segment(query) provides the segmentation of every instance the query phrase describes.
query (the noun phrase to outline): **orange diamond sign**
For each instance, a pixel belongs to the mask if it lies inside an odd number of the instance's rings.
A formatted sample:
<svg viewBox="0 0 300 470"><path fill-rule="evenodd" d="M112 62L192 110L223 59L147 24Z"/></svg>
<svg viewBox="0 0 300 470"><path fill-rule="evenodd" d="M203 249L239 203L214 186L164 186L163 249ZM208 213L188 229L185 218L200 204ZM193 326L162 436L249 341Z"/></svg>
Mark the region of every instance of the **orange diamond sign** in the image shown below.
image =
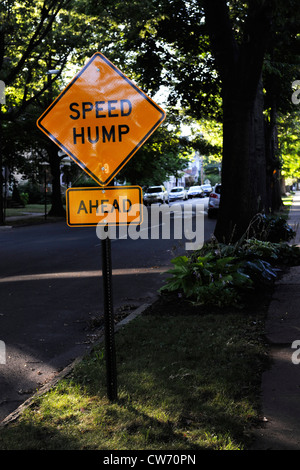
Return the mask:
<svg viewBox="0 0 300 470"><path fill-rule="evenodd" d="M165 118L165 112L102 54L96 53L66 87L37 121L37 126L94 179L102 186L106 186L117 174L162 122Z"/></svg>

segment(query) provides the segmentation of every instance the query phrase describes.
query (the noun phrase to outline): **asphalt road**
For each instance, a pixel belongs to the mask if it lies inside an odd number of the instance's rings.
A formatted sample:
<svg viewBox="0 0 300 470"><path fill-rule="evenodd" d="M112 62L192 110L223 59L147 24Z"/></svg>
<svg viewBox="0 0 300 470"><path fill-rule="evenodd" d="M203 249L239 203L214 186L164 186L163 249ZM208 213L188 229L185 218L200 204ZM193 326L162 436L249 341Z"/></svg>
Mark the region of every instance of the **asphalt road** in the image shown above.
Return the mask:
<svg viewBox="0 0 300 470"><path fill-rule="evenodd" d="M0 231L0 340L5 346L6 364L0 363L0 422L13 411L42 385L46 383L73 360L85 353L98 336L103 309L101 242L97 236L95 228L70 228L64 221L30 226L26 226ZM128 239L112 239L113 295L115 312L133 309L153 299L163 282L163 272L174 256L184 253L185 249L184 240L165 239L154 239L145 236L136 240ZM214 230L215 222L204 215L204 238L209 239ZM193 201L203 203L207 206L207 198ZM186 200L185 208L191 202Z"/></svg>

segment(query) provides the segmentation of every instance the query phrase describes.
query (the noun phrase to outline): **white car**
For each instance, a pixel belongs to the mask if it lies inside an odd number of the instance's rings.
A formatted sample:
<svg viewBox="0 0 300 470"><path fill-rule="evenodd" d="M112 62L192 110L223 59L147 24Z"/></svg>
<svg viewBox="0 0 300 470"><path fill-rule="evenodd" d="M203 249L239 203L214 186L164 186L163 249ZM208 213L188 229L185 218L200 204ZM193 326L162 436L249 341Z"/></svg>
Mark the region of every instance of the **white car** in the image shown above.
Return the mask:
<svg viewBox="0 0 300 470"><path fill-rule="evenodd" d="M187 198L201 197L205 196L204 195L202 188L202 186L191 186L188 190L187 196L189 197Z"/></svg>
<svg viewBox="0 0 300 470"><path fill-rule="evenodd" d="M148 188L144 194L144 204L146 205L157 202L162 203L166 203L168 199L168 193L163 185L158 185L160 186L154 186L148 187Z"/></svg>
<svg viewBox="0 0 300 470"><path fill-rule="evenodd" d="M214 189L210 194L209 196L208 207L208 217L210 218L217 214L217 212L219 208L221 192L221 184L217 184Z"/></svg>
<svg viewBox="0 0 300 470"><path fill-rule="evenodd" d="M210 196L208 195L212 192L212 188L210 184L203 184L202 186L202 190L204 194L204 196Z"/></svg>
<svg viewBox="0 0 300 470"><path fill-rule="evenodd" d="M184 187L178 186L173 188L169 191L169 194L168 199L169 203L175 200L179 199L186 200L187 198L187 193Z"/></svg>

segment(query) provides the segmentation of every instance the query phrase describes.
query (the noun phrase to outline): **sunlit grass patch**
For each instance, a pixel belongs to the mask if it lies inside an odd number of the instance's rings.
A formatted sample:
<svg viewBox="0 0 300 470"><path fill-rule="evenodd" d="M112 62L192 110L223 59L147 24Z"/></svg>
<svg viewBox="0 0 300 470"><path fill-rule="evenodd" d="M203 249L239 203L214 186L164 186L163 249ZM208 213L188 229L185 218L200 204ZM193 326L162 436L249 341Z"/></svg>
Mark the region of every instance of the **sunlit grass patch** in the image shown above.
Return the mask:
<svg viewBox="0 0 300 470"><path fill-rule="evenodd" d="M51 391L37 399L16 423L0 432L0 449L84 449L131 450L146 449L175 450L194 449L235 450L244 448L248 439L248 430L258 415L258 391L265 353L260 337L261 317L234 312L225 314L187 315L143 315L128 325L116 335L118 398L115 402L108 402L106 387L106 368L103 349L100 345L75 368L71 375Z"/></svg>

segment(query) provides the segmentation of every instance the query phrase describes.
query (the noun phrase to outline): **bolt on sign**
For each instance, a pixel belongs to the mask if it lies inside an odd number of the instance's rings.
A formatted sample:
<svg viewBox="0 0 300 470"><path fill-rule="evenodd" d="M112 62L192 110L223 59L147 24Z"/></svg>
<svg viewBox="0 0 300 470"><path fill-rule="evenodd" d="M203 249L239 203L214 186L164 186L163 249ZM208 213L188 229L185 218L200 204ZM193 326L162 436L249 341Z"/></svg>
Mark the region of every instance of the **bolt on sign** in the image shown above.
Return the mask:
<svg viewBox="0 0 300 470"><path fill-rule="evenodd" d="M131 224L140 225L142 222L143 211L142 210L142 189L137 186L126 186L122 187L114 186L102 188L97 188L93 187L87 188L69 188L66 193L67 224L72 227L106 225L112 226L127 225Z"/></svg>
<svg viewBox="0 0 300 470"><path fill-rule="evenodd" d="M95 53L91 58L37 121L37 126L94 179L100 186L106 186L117 174L162 122L165 118L165 112L101 53Z"/></svg>

